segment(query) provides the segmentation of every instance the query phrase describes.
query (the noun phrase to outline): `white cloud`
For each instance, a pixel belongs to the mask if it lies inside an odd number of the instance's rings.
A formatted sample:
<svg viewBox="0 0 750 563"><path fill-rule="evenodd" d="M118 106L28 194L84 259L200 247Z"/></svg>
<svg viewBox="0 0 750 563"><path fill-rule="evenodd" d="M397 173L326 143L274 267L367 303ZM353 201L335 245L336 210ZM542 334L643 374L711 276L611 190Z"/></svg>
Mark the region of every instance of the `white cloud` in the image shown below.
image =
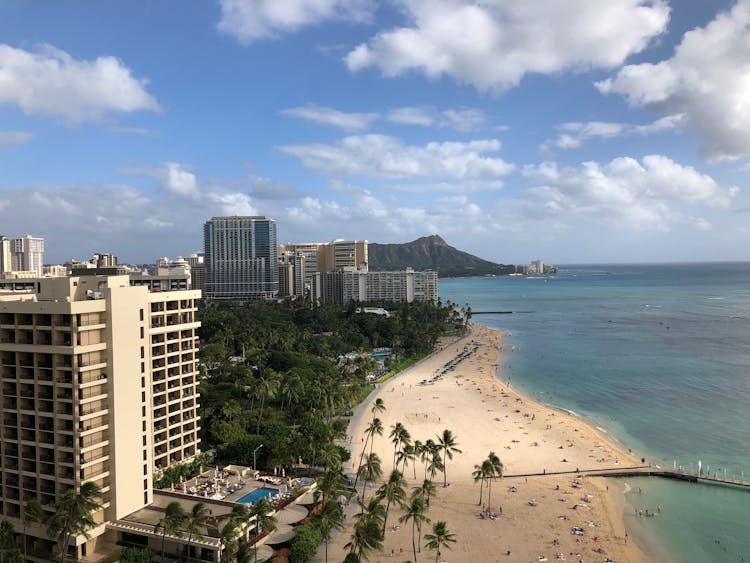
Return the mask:
<svg viewBox="0 0 750 563"><path fill-rule="evenodd" d="M307 26L315 25L331 20L362 22L369 21L375 6L374 0L219 0L221 11L220 21L217 26L219 30L233 37L242 44L246 45L258 40L276 37L283 33L295 32Z"/></svg>
<svg viewBox="0 0 750 563"><path fill-rule="evenodd" d="M165 220L157 216L148 216L145 221L149 226L159 230L165 229L169 229L174 227L174 222Z"/></svg>
<svg viewBox="0 0 750 563"><path fill-rule="evenodd" d="M578 167L561 168L550 162L535 166L526 166L521 173L536 186L526 191L519 201L519 206L529 215L568 219L575 217L586 217L623 227L668 230L673 223L691 224L704 230L710 226L705 219L687 216L682 211L683 207L704 206L727 209L739 191L737 187L722 188L710 176L702 174L690 166L683 166L662 155L648 155L639 160L627 157L618 157L604 165L594 162L586 162Z"/></svg>
<svg viewBox="0 0 750 563"><path fill-rule="evenodd" d="M16 131L0 131L0 149L14 145L19 145L27 143L34 138L34 134L26 132Z"/></svg>
<svg viewBox="0 0 750 563"><path fill-rule="evenodd" d="M453 193L460 194L494 191L501 190L504 186L504 182L500 180L464 180L459 182L410 183L406 184L391 184L387 186L389 191L417 194L438 194L442 193L449 194Z"/></svg>
<svg viewBox="0 0 750 563"><path fill-rule="evenodd" d="M395 123L427 127L448 128L463 132L475 131L481 128L487 121L485 113L481 109L463 107L440 110L432 106L412 106L393 108L383 115L377 113L345 112L332 108L311 104L303 106L282 110L280 114L308 120L312 122L336 127L350 131L361 131L370 127L375 120L382 119Z"/></svg>
<svg viewBox="0 0 750 563"><path fill-rule="evenodd" d="M140 110L158 111L160 107L156 100L145 89L147 80L134 78L130 70L119 59L109 56L103 56L91 61L75 59L65 52L45 44L35 53L0 44L0 103L8 103L16 105L27 114L43 114L61 117L70 123L97 120L112 112L130 112Z"/></svg>
<svg viewBox="0 0 750 563"><path fill-rule="evenodd" d="M479 129L486 123L487 119L483 111L475 108L463 108L439 110L431 106L409 106L391 109L386 116L387 121L409 125L431 127L450 128L464 132L475 131Z"/></svg>
<svg viewBox="0 0 750 563"><path fill-rule="evenodd" d="M174 162L167 162L163 164L158 173L161 181L161 187L169 193L174 195L196 199L199 195L196 175L192 172L186 169L184 165Z"/></svg>
<svg viewBox="0 0 750 563"><path fill-rule="evenodd" d="M702 154L713 160L730 159L750 155L750 26L750 0L739 0L730 11L721 13L705 27L686 32L671 58L654 64L646 63L625 66L614 77L595 83L601 92L620 94L626 97L631 105L645 107L657 113L684 113L687 125L700 135Z"/></svg>
<svg viewBox="0 0 750 563"><path fill-rule="evenodd" d="M288 145L279 148L284 152L298 157L306 168L314 172L335 177L356 176L368 176L392 178L416 178L421 177L463 179L476 179L507 175L515 167L499 158L485 156L500 150L501 142L494 139L465 142L432 142L422 146L405 145L397 138L375 134L345 137L335 144Z"/></svg>
<svg viewBox="0 0 750 563"><path fill-rule="evenodd" d="M404 107L392 109L387 115L387 119L392 122L410 125L415 125L427 127L435 125L437 121L437 117L435 108L428 106L415 106L411 107Z"/></svg>
<svg viewBox="0 0 750 563"><path fill-rule="evenodd" d="M546 140L541 147L542 152L548 152L551 146L560 149L569 149L581 147L585 141L593 138L606 139L630 135L649 135L677 128L685 121L685 114L675 114L660 118L650 123L638 125L626 123L593 121L589 122L570 122L561 124L557 128L562 132L553 140Z"/></svg>
<svg viewBox="0 0 750 563"><path fill-rule="evenodd" d="M331 187L337 194L336 199L327 199L323 196L308 196L302 198L293 206L278 210L274 214L278 221L285 226L285 232L295 232L297 240L324 240L328 238L366 238L371 241L386 242L394 240L403 241L434 233L469 236L486 230L486 225L493 222L492 216L466 194L448 194L440 198L431 197L409 203L392 198L388 191L375 192L355 185L334 180ZM321 235L321 224L327 231ZM463 221L456 221L457 216L462 217Z"/></svg>
<svg viewBox="0 0 750 563"><path fill-rule="evenodd" d="M644 49L652 39L665 31L669 16L669 8L664 0L559 0L491 1L479 3L467 0L396 0L408 23L404 26L381 32L367 42L359 45L345 57L349 70L356 71L373 66L390 78L415 69L430 78L448 76L482 90L502 91L518 84L526 73L546 74L581 68L611 68L622 64L627 57Z"/></svg>
<svg viewBox="0 0 750 563"><path fill-rule="evenodd" d="M373 121L379 116L373 113L347 113L337 110L313 104L309 104L305 106L287 109L282 111L282 115L286 115L300 118L317 123L336 127L347 130L354 131L362 130L368 128Z"/></svg>
<svg viewBox="0 0 750 563"><path fill-rule="evenodd" d="M248 179L251 185L251 190L252 196L258 199L271 200L296 199L302 195L294 188L286 184L276 182L268 178L254 175L250 175Z"/></svg>
<svg viewBox="0 0 750 563"><path fill-rule="evenodd" d="M201 248L201 225L212 215L259 215L259 211L252 203L250 196L244 193L206 184L197 178L199 189L197 198L173 196L166 203L161 195L168 192L137 188L127 185L95 184L91 183L23 186L3 189L0 206L14 211L3 216L2 227L7 234L27 232L46 238L47 261L60 261L72 256L85 257L96 251L107 249L117 254L125 261L153 260L159 255L183 255ZM154 240L149 233L160 233L158 248L154 247Z"/></svg>
<svg viewBox="0 0 750 563"><path fill-rule="evenodd" d="M53 194L48 195L39 191L35 191L31 194L30 201L34 206L68 215L79 215L81 210L79 206L63 197L59 195Z"/></svg>

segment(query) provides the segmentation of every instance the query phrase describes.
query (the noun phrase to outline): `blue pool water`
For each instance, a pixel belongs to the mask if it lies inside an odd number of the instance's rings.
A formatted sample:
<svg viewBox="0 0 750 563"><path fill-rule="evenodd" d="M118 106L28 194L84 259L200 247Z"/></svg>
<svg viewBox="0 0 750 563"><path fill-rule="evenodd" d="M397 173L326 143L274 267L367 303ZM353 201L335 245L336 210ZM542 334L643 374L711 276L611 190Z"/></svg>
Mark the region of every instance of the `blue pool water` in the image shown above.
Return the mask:
<svg viewBox="0 0 750 563"><path fill-rule="evenodd" d="M258 499L263 497L268 498L270 494L272 496L278 493L278 489L269 487L260 487L262 488L257 488L247 493L235 501L238 503L251 504L255 503Z"/></svg>

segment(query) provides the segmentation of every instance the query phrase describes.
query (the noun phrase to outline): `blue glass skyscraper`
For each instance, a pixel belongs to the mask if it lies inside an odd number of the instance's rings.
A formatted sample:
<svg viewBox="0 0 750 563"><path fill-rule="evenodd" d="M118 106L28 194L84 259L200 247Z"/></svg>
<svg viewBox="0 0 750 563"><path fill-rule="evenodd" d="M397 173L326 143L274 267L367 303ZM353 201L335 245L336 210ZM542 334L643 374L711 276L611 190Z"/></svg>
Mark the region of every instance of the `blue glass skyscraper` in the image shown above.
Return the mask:
<svg viewBox="0 0 750 563"><path fill-rule="evenodd" d="M278 291L276 222L271 218L263 216L229 216L212 218L204 224L204 261L207 271L206 297L213 299L270 299L275 297Z"/></svg>

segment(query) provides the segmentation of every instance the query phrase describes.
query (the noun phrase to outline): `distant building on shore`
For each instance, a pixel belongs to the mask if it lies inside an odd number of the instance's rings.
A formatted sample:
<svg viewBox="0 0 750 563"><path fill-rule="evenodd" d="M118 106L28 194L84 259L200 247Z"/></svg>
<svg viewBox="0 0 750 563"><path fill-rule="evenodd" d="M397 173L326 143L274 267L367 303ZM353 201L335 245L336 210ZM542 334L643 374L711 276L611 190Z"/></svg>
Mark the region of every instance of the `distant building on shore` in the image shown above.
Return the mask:
<svg viewBox="0 0 750 563"><path fill-rule="evenodd" d="M536 260L524 265L516 266L516 274L533 276L558 273L557 266L550 264L546 264L541 260Z"/></svg>
<svg viewBox="0 0 750 563"><path fill-rule="evenodd" d="M206 297L212 299L271 299L276 297L278 292L277 245L276 221L266 216L226 216L212 218L204 224L204 262L207 270Z"/></svg>
<svg viewBox="0 0 750 563"><path fill-rule="evenodd" d="M410 268L402 271L383 271L371 272L364 268L333 272L322 272L316 273L311 291L311 297L314 303L347 303L353 301L389 301L400 302L429 301L438 302L438 279L437 272L431 271L417 272Z"/></svg>
<svg viewBox="0 0 750 563"><path fill-rule="evenodd" d="M349 269L360 269L368 265L368 240L352 240L336 239L328 243L287 243L278 247L279 265L279 275L283 277L283 284L281 277L279 296L301 296L310 294L317 273L339 272Z"/></svg>
<svg viewBox="0 0 750 563"><path fill-rule="evenodd" d="M43 276L44 239L27 235L16 238L10 238L0 235L0 278L17 279Z"/></svg>

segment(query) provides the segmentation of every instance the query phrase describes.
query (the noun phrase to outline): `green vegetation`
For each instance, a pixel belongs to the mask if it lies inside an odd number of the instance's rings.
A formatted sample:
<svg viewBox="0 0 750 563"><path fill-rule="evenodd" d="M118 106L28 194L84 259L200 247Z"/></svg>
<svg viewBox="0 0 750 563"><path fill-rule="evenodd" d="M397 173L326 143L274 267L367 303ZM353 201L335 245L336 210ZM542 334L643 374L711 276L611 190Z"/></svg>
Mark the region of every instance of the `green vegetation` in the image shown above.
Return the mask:
<svg viewBox="0 0 750 563"><path fill-rule="evenodd" d="M314 556L318 547L323 540L323 536L319 527L311 523L306 523L295 528L297 536L292 546L291 553L291 559L292 563L304 563L311 560Z"/></svg>
<svg viewBox="0 0 750 563"><path fill-rule="evenodd" d="M153 483L154 487L158 489L168 488L198 475L202 467L206 468L211 461L211 456L205 454L201 454L188 462L175 464L154 476Z"/></svg>
<svg viewBox="0 0 750 563"><path fill-rule="evenodd" d="M482 491L485 480L487 481L488 491L488 501L486 511L490 511L491 497L491 484L494 479L502 477L504 468L503 464L494 452L490 451L487 458L480 464L476 464L472 473L474 482L480 482L480 495L478 504L482 505Z"/></svg>
<svg viewBox="0 0 750 563"><path fill-rule="evenodd" d="M76 535L81 534L88 538L88 530L97 525L92 517L94 512L101 508L101 492L98 486L92 482L84 482L78 491L72 487L59 496L55 506L55 511L46 521L48 536L56 540L60 551L60 561L64 562L71 539Z"/></svg>
<svg viewBox="0 0 750 563"><path fill-rule="evenodd" d="M464 334L469 315L456 311L452 303L370 303L388 308L390 315L356 313L363 304L313 306L300 302L207 303L201 310L201 364L204 376L201 382L201 449L215 451L220 465L236 464L260 468L282 466L298 468L300 460L317 474L322 510L297 530L297 539L293 545L292 561L309 561L321 541L327 544L333 531L343 526L343 516L336 500L346 489L341 464L349 459L350 452L335 442L346 437L347 415L373 388L365 377L374 371L374 362L365 353L382 346L393 349L386 366L393 374L431 353L437 340L445 334ZM386 515L391 505L404 503L403 479L397 471L390 483L364 507L349 551L360 559L381 548ZM187 537L188 549L206 524L203 505L198 504L191 514L169 506L157 529L163 540L166 535ZM192 478L214 461L203 455L187 463L172 466L155 477L154 485L161 489ZM234 545L233 518L219 531L228 555L239 560L253 560L255 553L242 543ZM263 498L250 509L256 520L255 536L269 532L275 524L270 506ZM400 456L401 463L416 462L408 434L402 426L394 433L394 455ZM380 461L375 454L362 457L363 489L381 476ZM372 407L373 420L367 441L383 434L382 425L375 415L385 409L381 399ZM338 362L339 358L351 352L357 353L348 363ZM430 459L441 459L437 448Z"/></svg>
<svg viewBox="0 0 750 563"><path fill-rule="evenodd" d="M331 456L345 462L349 454L347 450L334 445L335 440L345 436L347 421L341 416L367 396L372 387L364 377L372 362L360 359L337 369L337 358L351 352L367 352L378 347L392 348L392 363L412 362L429 354L440 336L449 333L462 333L465 329L465 316L457 312L452 304L445 305L428 302L388 303L390 316L356 312L362 304L312 306L300 301L279 303L249 302L241 304L207 303L201 311L201 360L205 375L200 387L201 399L202 450L216 450L223 465L233 463L255 467L295 466L300 459L311 468L331 466ZM159 478L159 485L166 486L181 479L166 478L166 471Z"/></svg>
<svg viewBox="0 0 750 563"><path fill-rule="evenodd" d="M437 562L441 554L440 549L445 548L452 549L451 544L456 543L455 536L447 528L446 522L442 521L438 521L433 526L433 530L432 534L426 534L425 537L426 542L425 546L426 548L436 550L436 557L435 562Z"/></svg>

